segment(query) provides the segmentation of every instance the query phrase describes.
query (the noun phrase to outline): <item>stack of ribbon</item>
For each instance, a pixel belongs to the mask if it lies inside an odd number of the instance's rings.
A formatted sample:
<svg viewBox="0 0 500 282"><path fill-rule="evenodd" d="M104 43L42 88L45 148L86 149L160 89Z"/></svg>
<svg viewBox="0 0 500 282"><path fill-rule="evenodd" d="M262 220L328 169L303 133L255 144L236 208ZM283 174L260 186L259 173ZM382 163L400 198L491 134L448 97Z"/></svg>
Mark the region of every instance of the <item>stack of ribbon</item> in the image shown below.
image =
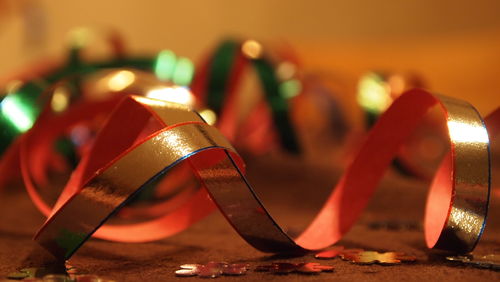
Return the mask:
<svg viewBox="0 0 500 282"><path fill-rule="evenodd" d="M260 154L280 148L294 155L308 154L304 147L309 125L319 136L322 129L335 133L331 140L338 143L344 139L348 126L335 98L321 82L300 72L297 57L286 50L265 53L261 44L252 40L243 41L229 40L222 42L203 62L194 76L193 63L167 50L153 57L133 57L126 54L120 37L112 33L108 40L115 56L105 61L85 62L81 56L84 44L77 39L65 64L43 63L12 77L1 102L0 123L1 176L4 183L17 176L17 163L31 200L48 219L36 235L35 240L58 259L68 259L91 237L124 242L143 242L165 238L183 230L218 208L234 228L249 244L261 251L279 253L302 253L327 247L337 242L353 225L367 204L381 178L395 157L409 164L412 154L401 155L399 149L422 123L427 127L439 126L445 129L450 147L434 176L428 198L425 219L425 236L428 247L460 253L473 251L485 227L490 189L490 139L500 131L500 109L483 120L476 110L466 102L420 90L401 91L382 108L367 108L371 129L321 210L306 230L295 239L287 235L260 201L244 174L245 165L231 143L251 154ZM263 95L251 101L241 90L246 70L252 70L260 83ZM376 73L361 80L360 89L373 88ZM304 113L309 105L314 105L314 113L323 125L319 126ZM360 90L360 102L376 99L373 93ZM426 112L435 111L442 117L426 123ZM62 188L57 173L72 171ZM113 215L126 221L107 224Z"/></svg>

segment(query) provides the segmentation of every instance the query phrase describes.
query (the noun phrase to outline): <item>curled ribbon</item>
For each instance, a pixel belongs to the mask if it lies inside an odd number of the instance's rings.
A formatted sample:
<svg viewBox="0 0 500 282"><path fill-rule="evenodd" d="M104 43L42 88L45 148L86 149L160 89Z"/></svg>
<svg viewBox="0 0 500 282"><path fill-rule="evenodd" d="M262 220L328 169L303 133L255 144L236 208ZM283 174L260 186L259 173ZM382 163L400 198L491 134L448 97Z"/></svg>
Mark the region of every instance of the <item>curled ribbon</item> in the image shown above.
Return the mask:
<svg viewBox="0 0 500 282"><path fill-rule="evenodd" d="M124 42L119 34L113 31L104 38L112 53L112 58L98 61L86 62L82 58L85 45L80 42L75 42L71 45L65 62L61 63L54 61L41 61L29 67L27 71L17 73L7 79L15 82L15 87L3 94L0 98L0 171L6 171L17 156L18 144L18 137L29 130L35 123L52 96L43 95L49 87L65 79L74 78L76 88L79 84L78 80L102 70L118 68L133 68L139 70L157 71L159 65L163 64L161 53L157 56L125 56ZM78 101L80 97L67 97L70 102ZM11 173L3 173L8 175Z"/></svg>
<svg viewBox="0 0 500 282"><path fill-rule="evenodd" d="M226 40L221 43L201 67L194 79L192 86L192 90L199 100L215 112L220 118L217 126L232 143L237 132L237 108L235 104L238 88L242 81L245 69L251 69L255 71L259 79L270 113L261 107L254 110L254 114L245 122L253 122L254 128L266 123L264 116L270 114L275 130L278 134L281 146L289 152L296 153L300 151L299 144L289 113L289 102L280 89L280 82L273 65L262 51L260 43L251 40L244 42L233 40ZM274 133L269 131L259 135L259 139L268 141L269 135ZM255 134L253 130L248 130L244 133L248 135ZM255 140L252 145L256 147L255 143L259 142L264 143L259 140ZM261 144L259 147L266 147L270 144ZM266 150L265 148L260 148L253 151ZM252 124L246 126L251 128Z"/></svg>
<svg viewBox="0 0 500 282"><path fill-rule="evenodd" d="M66 199L77 191L82 177L82 171L86 165L88 153L83 153L80 163L62 192L60 198L53 208L43 196L47 192L41 191L47 182L46 176L50 159L54 154L52 144L70 128L73 128L83 122L92 123L102 115L107 115L122 98L121 92L133 92L144 96L157 89L167 89L169 84L161 83L154 76L140 71L126 70L136 78L133 83L127 85L127 88L121 89L119 93L113 93L112 89L106 88L100 88L95 94L107 98L101 101L81 101L72 106L71 110L63 113L52 113L49 108L41 115L32 129L21 139L20 154L22 175L27 191L33 202L40 212L46 216L50 216L54 210ZM150 215L161 214L160 218L145 223L120 226L103 226L94 236L100 238L114 241L131 242L139 242L155 240L166 237L172 234L172 229L164 223L173 217L169 212L196 195L192 189L183 189L163 205L149 206L147 210L142 209L140 212ZM113 78L124 70L108 70L95 73L95 77ZM184 177L179 177L183 170L176 170L175 176L161 181L160 184L167 182L174 182L174 185L183 183ZM128 214L136 215L139 211L128 208ZM150 232L141 232L145 228L154 230ZM145 129L153 125L144 124ZM199 120L200 116L191 114ZM134 118L130 111L129 118ZM144 132L140 136L148 134ZM106 146L110 146L110 140Z"/></svg>
<svg viewBox="0 0 500 282"><path fill-rule="evenodd" d="M430 189L425 216L425 236L428 247L460 253L469 252L475 247L485 226L490 184L489 135L480 116L470 104L455 99L432 95L422 90L413 90L399 97L380 118L361 149L309 227L295 239L289 237L275 221L260 201L243 174L242 161L226 139L214 128L205 123L196 113L183 106L162 101L134 96L128 97L120 103L96 139L93 146L77 168L80 176L72 178L75 187L72 193L63 194L47 221L34 238L58 258L68 258L108 219L136 195L145 185L180 163L187 162L205 189L199 190L191 199L159 221L140 224L124 233L124 241L139 240L161 230L162 235L171 235L183 230L214 209L209 196L233 227L250 245L264 252L304 252L323 248L335 243L350 229L368 202L384 172L396 154L399 147L411 133L431 107L437 106L446 117L451 146L451 151L438 170ZM493 122L499 122L498 114L494 115Z"/></svg>

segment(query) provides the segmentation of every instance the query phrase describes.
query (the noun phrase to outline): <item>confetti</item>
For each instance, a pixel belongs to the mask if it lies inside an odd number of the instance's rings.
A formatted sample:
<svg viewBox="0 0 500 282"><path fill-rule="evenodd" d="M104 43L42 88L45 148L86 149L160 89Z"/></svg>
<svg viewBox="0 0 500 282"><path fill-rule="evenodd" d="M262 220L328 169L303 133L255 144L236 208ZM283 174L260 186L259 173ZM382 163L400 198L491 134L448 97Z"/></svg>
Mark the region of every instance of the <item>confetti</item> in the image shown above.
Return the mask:
<svg viewBox="0 0 500 282"><path fill-rule="evenodd" d="M248 270L249 266L248 264L230 264L224 268L224 275L237 276L245 274Z"/></svg>
<svg viewBox="0 0 500 282"><path fill-rule="evenodd" d="M264 272L268 271L272 273L279 274L285 274L293 272L298 268L298 264L280 262L282 263L273 263L269 265L260 265L254 270L260 272Z"/></svg>
<svg viewBox="0 0 500 282"><path fill-rule="evenodd" d="M500 255L496 254L492 254L488 255L482 256L477 256L477 257L472 255L466 256L451 256L445 258L449 261L458 262L478 268L482 268L496 270L500 270Z"/></svg>
<svg viewBox="0 0 500 282"><path fill-rule="evenodd" d="M400 252L389 252L381 253L373 251L365 251L363 252L342 253L341 258L352 262L358 264L362 264L366 265L370 264L391 265L400 264L403 262L413 262L417 260L414 256L410 256Z"/></svg>
<svg viewBox="0 0 500 282"><path fill-rule="evenodd" d="M7 277L8 279L21 280L29 277L29 274L28 274L24 272L18 271L20 272L13 272L8 274Z"/></svg>
<svg viewBox="0 0 500 282"><path fill-rule="evenodd" d="M323 272L331 272L335 269L334 268L333 266L328 266L322 265L318 263L301 263L299 268L297 270L298 272L303 273L311 273L311 274Z"/></svg>
<svg viewBox="0 0 500 282"><path fill-rule="evenodd" d="M231 276L235 276L244 275L248 271L249 265L247 264L231 264L224 262L210 262L206 264L185 264L180 266L180 269L175 271L175 275L182 277L188 277L197 276L203 278L216 278L223 275Z"/></svg>
<svg viewBox="0 0 500 282"><path fill-rule="evenodd" d="M261 265L256 268L255 271L262 272L269 272L275 274L287 274L291 273L312 274L318 274L322 272L333 272L334 268L333 266L328 266L310 262L304 263L294 263L280 262L278 263L273 263L269 265Z"/></svg>
<svg viewBox="0 0 500 282"><path fill-rule="evenodd" d="M450 256L446 257L446 260L456 262L468 262L472 259L472 255L468 255L464 256Z"/></svg>
<svg viewBox="0 0 500 282"><path fill-rule="evenodd" d="M24 268L20 270L19 271L10 273L7 277L8 279L21 280L29 278L43 277L43 276L48 274L49 273L47 269L45 268Z"/></svg>
<svg viewBox="0 0 500 282"><path fill-rule="evenodd" d="M113 282L113 280L104 279L96 275L90 275L83 272L70 265L66 264L66 269L67 273L54 273L49 269L43 267L35 268L26 268L22 269L17 272L13 272L7 276L8 279L19 280L31 282L36 282L40 281L47 282Z"/></svg>

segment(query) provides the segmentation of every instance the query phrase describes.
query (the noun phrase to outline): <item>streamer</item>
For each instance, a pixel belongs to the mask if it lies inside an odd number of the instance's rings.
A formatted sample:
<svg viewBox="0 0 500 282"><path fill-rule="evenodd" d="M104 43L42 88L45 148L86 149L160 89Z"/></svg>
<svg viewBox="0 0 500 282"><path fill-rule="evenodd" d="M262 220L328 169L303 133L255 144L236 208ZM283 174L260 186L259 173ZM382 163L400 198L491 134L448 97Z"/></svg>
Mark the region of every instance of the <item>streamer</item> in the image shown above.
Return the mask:
<svg viewBox="0 0 500 282"><path fill-rule="evenodd" d="M301 253L326 247L338 241L353 224L368 202L378 182L400 146L431 107L438 106L447 118L447 127L450 135L451 151L439 169L431 188L427 204L425 222L425 236L428 247L463 253L471 251L477 243L484 228L488 204L490 172L488 146L488 134L480 116L470 104L442 96L436 97L422 90L413 90L399 97L380 118L360 151L335 188L322 209L307 229L296 239L290 238L272 218L260 201L243 175L241 160L228 142L218 131L204 123L202 119L185 107L161 101L138 97L127 97L115 111L95 142L94 146L88 156L77 169L81 174L77 189L73 195L61 199L51 216L37 234L36 240L57 257L67 259L114 213L135 195L147 183L181 161L188 161L213 201L236 230L250 245L264 252L296 252ZM198 196L171 214L169 229L173 234L186 228L213 208L204 191L200 190ZM152 117L157 125L147 139L136 139ZM145 236L156 229L138 228L131 236ZM128 130L122 130L124 122L130 126Z"/></svg>
<svg viewBox="0 0 500 282"><path fill-rule="evenodd" d="M264 93L276 132L278 133L281 146L289 152L296 153L300 151L298 140L289 115L289 101L280 88L281 83L276 75L273 65L263 52L261 44L253 40L241 42L234 40L226 40L221 43L202 65L192 84L192 91L198 98L200 102L215 112L219 119L217 126L230 141L235 141L238 126L237 109L235 105L237 94L245 69L250 68L256 72ZM262 141L259 147L253 143L254 151L266 151L270 141L267 135L271 132L265 132L255 139L267 140L267 144ZM247 123L256 120L252 125L260 125L265 124L264 118L266 113L261 112L266 110L260 108L260 114L256 114L246 120ZM243 134L255 134L250 130L246 130Z"/></svg>
<svg viewBox="0 0 500 282"><path fill-rule="evenodd" d="M447 149L446 145L447 141L445 129L440 126L442 123L439 118L429 114L421 123L419 127L413 134L410 140L407 144L403 145L398 155L394 160L393 165L397 170L403 174L426 180L431 180L435 170L439 163L446 153ZM366 128L369 129L375 122L380 114L384 112L397 97L409 89L418 88L430 89L422 78L415 73L408 73L402 74L386 72L372 72L365 73L359 80L357 92L357 102L363 110L365 117Z"/></svg>
<svg viewBox="0 0 500 282"><path fill-rule="evenodd" d="M96 73L101 70L119 68L131 68L139 70L147 70L154 72L156 76L165 80L173 80L175 68L172 67L172 71L165 71L166 65L175 66L176 58L174 54L169 58L165 58L165 51L160 52L157 56L125 56L124 42L119 34L113 31L106 34L105 40L111 50L112 58L100 61L86 62L82 54L87 44L85 38L74 38L71 43L67 57L63 63L52 60L44 60L36 63L20 72L13 75L7 79L9 87L0 99L0 145L0 171L8 170L3 175L15 174L9 170L17 155L18 145L16 140L33 126L46 105L54 104L54 97L59 98L61 107L58 111L64 111L74 102L86 97L81 97L79 91L72 91L73 96L69 95L65 97L48 95L43 95L46 90L60 81L73 78L72 87L78 89L79 85L78 80ZM184 74L184 79L177 79L188 85L194 71L185 65L193 64L181 57L176 61L181 61L184 66L181 70Z"/></svg>
<svg viewBox="0 0 500 282"><path fill-rule="evenodd" d="M123 96L118 94L129 92L146 96L152 93L155 98L178 100L183 95L192 95L188 91L168 83L161 83L154 75L140 71L119 69L96 72L93 76L97 82L92 84L102 85L99 87L94 87L90 90L95 96L108 98L101 101L81 101L72 106L71 110L64 113L58 113L49 108L41 115L32 129L21 139L20 154L22 176L29 195L35 205L43 215L49 216L58 204L51 205L44 196L50 191L43 191L42 187L53 186L48 184L47 176L51 159L55 153L52 148L55 141L83 123L86 131L97 131L101 126L99 122L110 113ZM164 192L166 200L158 204L151 204L146 207L135 209L128 207L123 210L126 218L141 218L141 223L120 225L104 226L94 235L99 238L115 241L130 242L139 242L155 240L169 236L172 232L163 223L173 218L169 213L196 196L197 186L190 182L191 173L184 168L176 168L171 177L162 180L159 184L164 189L156 188L157 192ZM77 190L76 183L81 177L80 170L82 166L78 166L73 174L69 182L63 189L59 203ZM109 82L113 82L117 76L121 76L125 72L134 78L116 92ZM147 225L156 231L134 236L130 236L133 232ZM78 141L83 146L88 146L93 139ZM85 150L79 163L83 164L87 154ZM155 219L144 221L144 216ZM83 79L81 85L87 85Z"/></svg>

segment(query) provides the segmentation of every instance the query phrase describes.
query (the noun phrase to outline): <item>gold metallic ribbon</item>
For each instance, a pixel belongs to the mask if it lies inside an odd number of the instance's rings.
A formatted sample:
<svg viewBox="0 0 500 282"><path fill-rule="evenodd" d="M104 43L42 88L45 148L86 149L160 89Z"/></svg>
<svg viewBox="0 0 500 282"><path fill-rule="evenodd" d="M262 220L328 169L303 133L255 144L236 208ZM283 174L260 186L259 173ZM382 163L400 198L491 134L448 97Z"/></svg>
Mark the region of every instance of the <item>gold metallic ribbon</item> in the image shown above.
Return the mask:
<svg viewBox="0 0 500 282"><path fill-rule="evenodd" d="M488 204L490 173L489 169L488 134L480 116L471 105L461 101L441 96L437 97L421 90L413 90L401 96L377 122L365 143L311 225L296 239L290 238L275 221L262 204L241 171L241 161L231 146L217 130L204 123L201 118L184 106L142 97L128 97L120 104L96 140L82 173L80 189L63 203L52 215L36 236L36 240L57 257L68 258L115 212L136 194L147 183L181 161L188 161L215 203L238 233L250 244L261 251L270 252L303 252L323 248L335 243L350 229L368 202L378 183L400 146L411 133L431 107L438 106L446 117L451 145L450 154L439 169L429 195L426 212L426 239L428 247L460 253L471 251L479 239L484 228ZM178 213L171 226L179 232L194 222L190 217L197 209L206 210L211 204L206 197L197 197L196 203ZM146 140L135 140L141 131L152 118L157 124L157 128Z"/></svg>

